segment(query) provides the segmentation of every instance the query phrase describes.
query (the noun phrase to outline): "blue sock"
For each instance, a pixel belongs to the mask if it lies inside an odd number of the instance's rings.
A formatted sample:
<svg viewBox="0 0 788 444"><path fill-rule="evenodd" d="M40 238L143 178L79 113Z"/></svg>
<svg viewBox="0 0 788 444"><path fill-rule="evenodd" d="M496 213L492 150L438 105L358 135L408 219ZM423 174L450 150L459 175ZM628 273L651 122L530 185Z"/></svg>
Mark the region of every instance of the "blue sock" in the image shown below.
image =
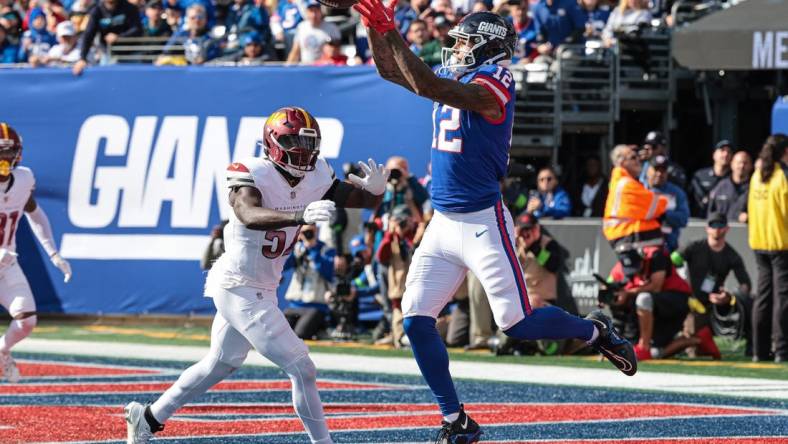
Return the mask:
<svg viewBox="0 0 788 444"><path fill-rule="evenodd" d="M593 322L570 314L556 306L548 306L532 310L532 313L508 329L503 332L510 337L525 340L552 339L566 339L575 338L587 341L591 339L595 327Z"/></svg>
<svg viewBox="0 0 788 444"><path fill-rule="evenodd" d="M435 326L435 319L425 316L412 316L404 319L404 329L409 339L413 353L422 374L438 403L444 417L460 411L460 406L449 370L449 360L447 351L441 338Z"/></svg>

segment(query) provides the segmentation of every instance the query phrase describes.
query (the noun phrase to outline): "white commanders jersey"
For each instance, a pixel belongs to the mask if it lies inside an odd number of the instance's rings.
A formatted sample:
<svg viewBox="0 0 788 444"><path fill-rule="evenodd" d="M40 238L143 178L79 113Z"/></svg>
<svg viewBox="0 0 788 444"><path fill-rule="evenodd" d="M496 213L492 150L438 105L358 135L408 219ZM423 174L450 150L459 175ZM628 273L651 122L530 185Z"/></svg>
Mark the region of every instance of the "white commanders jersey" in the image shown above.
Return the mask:
<svg viewBox="0 0 788 444"><path fill-rule="evenodd" d="M0 183L0 249L5 249L12 252L16 252L16 238L15 236L18 224L24 213L24 208L30 197L35 187L35 179L33 173L29 168L18 166L12 170L11 175L8 181Z"/></svg>
<svg viewBox="0 0 788 444"><path fill-rule="evenodd" d="M283 267L297 240L300 227L287 227L274 230L262 231L248 229L239 221L234 212L230 211L229 223L224 228L225 253L215 262L209 273L206 283L206 297L212 288L231 288L241 286L246 286L275 291L280 281ZM262 195L262 207L285 212L303 211L308 204L322 199L331 187L335 179L333 171L326 161L321 156L317 161L315 170L308 172L296 186L292 187L276 168L272 162L265 158L248 158L232 164L227 169L227 187L242 186L252 186L258 189Z"/></svg>

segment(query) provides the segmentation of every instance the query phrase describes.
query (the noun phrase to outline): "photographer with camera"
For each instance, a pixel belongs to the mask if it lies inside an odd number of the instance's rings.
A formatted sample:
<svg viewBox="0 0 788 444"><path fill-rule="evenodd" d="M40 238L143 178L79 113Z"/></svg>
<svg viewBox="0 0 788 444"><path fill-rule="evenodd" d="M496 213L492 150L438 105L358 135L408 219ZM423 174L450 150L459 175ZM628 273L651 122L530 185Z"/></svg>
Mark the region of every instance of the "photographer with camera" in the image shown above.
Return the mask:
<svg viewBox="0 0 788 444"><path fill-rule="evenodd" d="M409 209L413 217L419 222L423 213L424 204L429 200L429 196L425 188L421 185L416 177L410 174L408 162L405 158L398 156L393 156L387 160L386 168L391 172L388 181L385 193L381 204L375 216L381 217L391 212L393 208L399 205L406 205Z"/></svg>
<svg viewBox="0 0 788 444"><path fill-rule="evenodd" d="M679 276L664 247L660 246L649 246L639 250L630 250L619 254L620 259L609 274L615 291L603 287L600 293L600 302L609 304L614 317L619 325L623 324L624 336L639 337L634 348L639 361L669 357L691 346L698 346L700 351L711 352L706 345L697 338L677 337L689 312L688 299L691 294L690 285Z"/></svg>
<svg viewBox="0 0 788 444"><path fill-rule="evenodd" d="M332 322L335 327L331 335L333 339L342 340L351 340L355 338L355 329L358 316L358 304L356 291L352 284L352 280L354 276L354 271L352 267L353 261L352 256L348 255L339 255L334 258L334 280L332 287L327 296Z"/></svg>
<svg viewBox="0 0 788 444"><path fill-rule="evenodd" d="M401 347L404 334L402 309L401 302L405 289L406 278L414 250L413 239L417 225L408 206L398 204L390 213L387 230L380 244L376 255L379 263L387 268L387 296L390 301L392 313L391 320L391 342L396 347Z"/></svg>
<svg viewBox="0 0 788 444"><path fill-rule="evenodd" d="M750 294L752 284L741 257L726 241L726 236L729 230L727 218L724 213L711 213L707 223L707 238L697 240L685 246L679 251L672 254L673 263L680 267L686 262L688 269L688 274L694 296L700 305L693 308L693 312L685 326L685 331L691 334L711 335L711 328L721 320L737 321L733 336L744 335L747 343L745 355L752 356L751 324L748 319L752 311L752 301ZM726 278L732 271L740 285L737 290L727 290L724 285Z"/></svg>
<svg viewBox="0 0 788 444"><path fill-rule="evenodd" d="M302 339L313 339L326 325L326 318L330 312L325 295L330 294L334 275L336 250L328 247L317 238L317 227L313 225L304 225L301 229L297 242L294 247L293 253L285 264L285 269L294 268L294 272L285 296L290 305L285 309L284 314L297 336Z"/></svg>

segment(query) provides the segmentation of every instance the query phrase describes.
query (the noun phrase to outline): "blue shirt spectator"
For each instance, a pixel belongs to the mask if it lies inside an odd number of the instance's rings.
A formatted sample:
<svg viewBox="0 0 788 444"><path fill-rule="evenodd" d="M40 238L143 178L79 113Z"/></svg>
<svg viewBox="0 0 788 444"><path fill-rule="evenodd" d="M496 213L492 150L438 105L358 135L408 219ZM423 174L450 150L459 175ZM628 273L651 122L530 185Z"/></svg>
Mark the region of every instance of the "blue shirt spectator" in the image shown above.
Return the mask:
<svg viewBox="0 0 788 444"><path fill-rule="evenodd" d="M527 0L521 1L516 0L509 3L509 19L512 23L518 38L514 56L512 62L516 64L519 60L530 56L534 49L534 45L537 39L536 25L529 8Z"/></svg>
<svg viewBox="0 0 788 444"><path fill-rule="evenodd" d="M279 3L277 11L280 21L280 26L285 33L294 33L298 25L303 19L300 9L294 0L287 0Z"/></svg>
<svg viewBox="0 0 788 444"><path fill-rule="evenodd" d="M19 51L18 60L21 62L26 62L33 58L46 56L50 48L57 43L55 36L50 33L46 30L46 16L41 8L33 8L30 13L29 19L30 29L23 34Z"/></svg>
<svg viewBox="0 0 788 444"><path fill-rule="evenodd" d="M206 13L207 25L209 29L213 27L216 21L215 6L211 0L178 0L178 6L180 10L187 11L192 5L197 4L202 5Z"/></svg>
<svg viewBox="0 0 788 444"><path fill-rule="evenodd" d="M610 7L606 4L602 5L599 4L599 0L581 0L580 10L586 24L586 29L585 36L588 38L601 38L604 29L611 13Z"/></svg>
<svg viewBox="0 0 788 444"><path fill-rule="evenodd" d="M7 32L4 27L0 26L0 63L6 64L11 63L17 63L18 59L19 49L19 44L12 44L7 38Z"/></svg>
<svg viewBox="0 0 788 444"><path fill-rule="evenodd" d="M212 38L209 34L207 25L207 19L205 8L201 5L195 2L186 12L186 28L178 31L170 37L163 51L164 55L171 54L181 45L183 46L185 58L189 63L198 65L221 56L222 50L218 41Z"/></svg>
<svg viewBox="0 0 788 444"><path fill-rule="evenodd" d="M401 35L404 37L406 36L411 23L418 18L418 15L412 7L411 7L409 2L405 0L399 0L395 8L394 15L395 20L398 25L398 29Z"/></svg>
<svg viewBox="0 0 788 444"><path fill-rule="evenodd" d="M662 228L667 248L672 252L678 248L678 240L680 235L681 229L687 226L690 214L688 198L685 192L678 186L668 181L668 160L663 156L656 156L652 165L648 168L646 186L660 194L672 197L672 202L668 205L668 209L665 213Z"/></svg>
<svg viewBox="0 0 788 444"><path fill-rule="evenodd" d="M557 176L554 170L549 167L541 169L538 174L537 185L537 191L532 193L525 210L538 218L543 218L547 217L555 219L560 219L570 215L572 207L569 195L558 183Z"/></svg>
<svg viewBox="0 0 788 444"><path fill-rule="evenodd" d="M536 31L540 41L550 43L554 48L563 43L571 36L577 33L582 34L585 28L585 19L578 6L575 0L540 0L533 8L532 12Z"/></svg>

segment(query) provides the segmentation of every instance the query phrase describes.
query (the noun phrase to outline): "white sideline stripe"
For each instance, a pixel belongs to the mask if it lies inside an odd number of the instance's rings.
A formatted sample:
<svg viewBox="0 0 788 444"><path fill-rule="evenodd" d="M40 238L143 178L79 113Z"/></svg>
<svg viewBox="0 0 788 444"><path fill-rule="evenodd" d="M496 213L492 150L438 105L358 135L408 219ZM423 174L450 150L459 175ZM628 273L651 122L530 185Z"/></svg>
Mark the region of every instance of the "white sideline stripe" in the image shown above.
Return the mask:
<svg viewBox="0 0 788 444"><path fill-rule="evenodd" d="M471 362L455 360L451 362L451 373L457 378L506 382L645 390L692 394L788 400L788 381L764 379L649 372L642 371L632 378L614 370L503 363ZM125 343L108 344L103 342L28 338L18 344L14 350L27 352L90 356L196 362L208 352L208 346L177 346ZM309 353L318 370L350 371L377 374L420 375L416 362L411 358L381 357L326 353ZM271 367L275 365L256 353L251 353L244 364ZM751 390L729 390L730 386L751 387ZM770 391L761 391L766 386Z"/></svg>
<svg viewBox="0 0 788 444"><path fill-rule="evenodd" d="M210 236L204 235L161 235L87 234L65 233L62 238L60 254L65 258L72 259L125 260L199 260L210 240Z"/></svg>

